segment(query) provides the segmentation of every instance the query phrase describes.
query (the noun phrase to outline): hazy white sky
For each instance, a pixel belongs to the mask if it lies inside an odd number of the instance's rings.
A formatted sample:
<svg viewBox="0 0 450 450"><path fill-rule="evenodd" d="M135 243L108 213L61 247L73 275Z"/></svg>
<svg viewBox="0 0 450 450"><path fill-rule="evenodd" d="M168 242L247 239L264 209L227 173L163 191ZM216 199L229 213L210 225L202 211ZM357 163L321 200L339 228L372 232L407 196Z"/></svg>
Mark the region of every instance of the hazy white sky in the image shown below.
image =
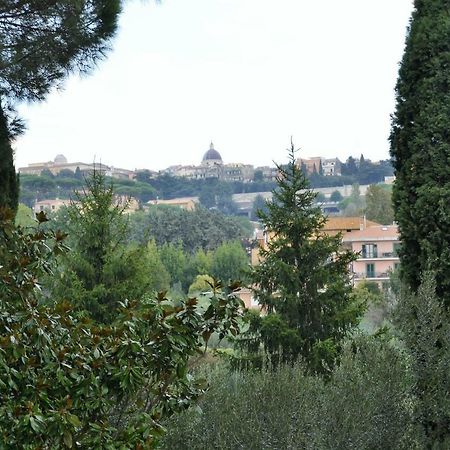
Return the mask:
<svg viewBox="0 0 450 450"><path fill-rule="evenodd" d="M88 78L70 77L63 91L53 93L45 103L20 107L20 112L27 122L28 131L16 143L16 166L50 160L61 152L71 161L91 162L95 159L117 167L160 169L177 164L198 164L212 139L224 162L242 162L257 165L272 165L272 160L284 162L291 135L305 156L347 157L363 154L372 160L387 159L390 116L394 109L394 89L400 60L403 52L406 29L413 6L413 0L164 0L159 6L151 2L130 1L125 4L118 34L107 57Z"/></svg>

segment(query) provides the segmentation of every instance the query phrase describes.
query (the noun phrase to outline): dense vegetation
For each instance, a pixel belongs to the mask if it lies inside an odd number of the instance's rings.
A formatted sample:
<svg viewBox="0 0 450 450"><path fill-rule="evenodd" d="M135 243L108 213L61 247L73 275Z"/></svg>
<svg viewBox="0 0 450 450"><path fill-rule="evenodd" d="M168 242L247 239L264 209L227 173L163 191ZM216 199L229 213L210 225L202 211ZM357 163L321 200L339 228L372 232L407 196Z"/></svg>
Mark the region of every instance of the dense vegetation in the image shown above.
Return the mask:
<svg viewBox="0 0 450 450"><path fill-rule="evenodd" d="M400 253L403 279L416 290L419 286L422 272L431 264L437 270L438 294L450 305L450 274L449 270L450 252L450 216L449 212L450 176L448 163L450 155L450 94L449 90L450 80L449 62L450 54L450 9L447 1L438 0L417 1L409 33L396 87L397 103L391 134L391 150L397 179L393 193L396 220L398 221L403 248Z"/></svg>
<svg viewBox="0 0 450 450"><path fill-rule="evenodd" d="M447 450L450 446L450 356L448 160L448 64L450 23L446 0L417 0L397 87L397 108L390 137L398 180L394 192L394 209L403 239L401 279L393 272L390 287L383 293L374 284L363 283L352 290L345 269L354 256L339 247L339 238L324 237L319 230L325 220L292 151L287 165L281 166L273 201L265 204L259 200L261 222L272 235L260 265L248 272L244 222L221 214L216 208L232 214L231 186L208 180L202 185L164 176L121 183L122 194L138 185L143 199L153 195L178 196L186 185L194 186L206 207L190 211L157 206L126 217L108 179L95 171L84 194L50 221L43 211L32 220L23 204L15 211L15 177L11 175L10 141L14 122L7 123L4 98L42 99L50 87L72 69L93 62L114 30L120 3L94 0L83 2L6 2L0 11L1 61L8 62L0 77L0 294L0 449L58 449L67 448L124 449L164 448L169 449L422 449ZM384 187L371 186L364 201L356 183L349 199L334 198L349 212L363 213L384 223L391 222L390 193ZM38 196L71 192L83 182L81 173L28 177ZM248 278L268 314L244 314L236 281L227 287L215 278ZM362 183L372 164L362 158L347 160L340 182L351 176ZM376 321L358 323L364 305L379 313ZM25 46L35 48L34 57L17 64ZM214 339L236 347L206 351ZM313 186L324 178L317 172L310 177ZM85 19L92 25L80 31L79 26Z"/></svg>
<svg viewBox="0 0 450 450"><path fill-rule="evenodd" d="M396 324L389 323L391 330L381 329L373 336L355 335L343 345L340 363L327 378L305 374L305 366L301 363L284 365L269 361L266 367L259 371L234 371L225 366L209 369L211 389L200 399L199 406L175 416L166 423L168 434L164 439L162 449L203 449L207 448L228 449L232 448L333 450L338 449L385 449L389 450L432 449L443 450L449 448L450 390L450 316L435 294L434 274L428 272L417 295L404 293L399 296L399 303L391 317Z"/></svg>
<svg viewBox="0 0 450 450"><path fill-rule="evenodd" d="M60 231L46 231L41 225L48 220L43 212L37 215L40 224L27 230L13 224L14 215L11 210L0 209L0 378L0 443L2 448L87 448L154 448L162 429L159 421L178 410L187 407L206 387L188 373L188 363L216 331L221 338L230 333L236 335L242 304L233 291L239 288L237 284L228 290L212 279L208 296L203 298L201 308L194 297L171 300L162 293L154 294L140 267L132 264L142 264L138 254L124 258L125 249L120 248L123 219L103 178L95 174L90 183L90 192L81 205L73 205L69 211L71 230L76 237L74 250L70 253L65 243L66 235Z"/></svg>
<svg viewBox="0 0 450 450"><path fill-rule="evenodd" d="M216 249L222 242L240 239L247 239L251 237L253 229L248 220L241 218L229 217L217 211L212 211L199 207L192 211L184 210L180 208L161 205L151 207L146 211L135 213L129 216L130 234L130 240L134 242L144 242L150 238L154 239L159 246L165 243L180 243L184 250L191 253L199 249L208 250Z"/></svg>

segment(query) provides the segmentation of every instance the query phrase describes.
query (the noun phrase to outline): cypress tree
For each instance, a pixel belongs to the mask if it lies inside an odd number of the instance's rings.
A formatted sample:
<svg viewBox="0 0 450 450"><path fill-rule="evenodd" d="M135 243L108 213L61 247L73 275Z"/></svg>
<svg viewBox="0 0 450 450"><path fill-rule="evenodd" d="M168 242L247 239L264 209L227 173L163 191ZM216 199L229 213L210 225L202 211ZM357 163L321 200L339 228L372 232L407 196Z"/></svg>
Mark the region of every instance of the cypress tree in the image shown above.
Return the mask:
<svg viewBox="0 0 450 450"><path fill-rule="evenodd" d="M19 188L18 183L18 178L15 172L13 157L13 152L10 140L10 134L8 128L7 118L0 103L0 207L7 207L16 210L18 203Z"/></svg>
<svg viewBox="0 0 450 450"><path fill-rule="evenodd" d="M396 180L393 192L396 219L399 225L402 247L401 254L401 277L416 291L420 284L421 275L430 263L436 272L438 296L450 305L450 144L449 140L450 120L450 4L448 0L416 0L410 26L407 34L405 51L400 68L396 91L396 109L392 122L390 141Z"/></svg>

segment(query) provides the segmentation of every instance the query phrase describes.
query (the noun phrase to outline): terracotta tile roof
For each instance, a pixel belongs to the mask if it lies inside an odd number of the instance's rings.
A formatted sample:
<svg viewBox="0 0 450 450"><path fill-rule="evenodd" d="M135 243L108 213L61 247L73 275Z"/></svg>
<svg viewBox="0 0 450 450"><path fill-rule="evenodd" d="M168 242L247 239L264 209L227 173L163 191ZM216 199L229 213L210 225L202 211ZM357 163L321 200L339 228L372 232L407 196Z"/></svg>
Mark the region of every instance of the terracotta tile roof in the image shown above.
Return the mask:
<svg viewBox="0 0 450 450"><path fill-rule="evenodd" d="M395 240L399 240L399 236L398 229L397 225L385 226L381 225L367 227L366 229L362 230L355 231L347 234L343 239L344 242L376 241L388 240L390 241Z"/></svg>
<svg viewBox="0 0 450 450"><path fill-rule="evenodd" d="M352 233L356 230L360 230L362 226L368 227L375 226L381 226L377 223L369 220L364 220L364 217L328 217L325 225L322 230L329 232L334 231L340 231L345 232L351 229Z"/></svg>

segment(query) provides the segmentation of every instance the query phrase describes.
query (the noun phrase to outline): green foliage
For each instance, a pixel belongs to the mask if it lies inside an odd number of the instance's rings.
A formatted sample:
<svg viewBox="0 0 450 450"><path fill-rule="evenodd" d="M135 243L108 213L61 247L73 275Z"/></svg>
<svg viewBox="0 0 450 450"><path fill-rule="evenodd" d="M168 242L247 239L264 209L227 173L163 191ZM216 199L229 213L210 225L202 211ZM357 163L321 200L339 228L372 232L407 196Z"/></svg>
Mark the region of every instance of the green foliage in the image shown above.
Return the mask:
<svg viewBox="0 0 450 450"><path fill-rule="evenodd" d="M159 255L162 263L167 272L170 276L170 280L172 285L179 283L183 284L185 280L185 271L187 264L187 257L183 250L182 245L179 241L178 243L165 243L160 247L159 251Z"/></svg>
<svg viewBox="0 0 450 450"><path fill-rule="evenodd" d="M198 295L203 292L206 292L211 289L212 284L214 283L214 279L211 276L207 275L196 275L195 279L191 285L189 287L189 292L188 290L189 295Z"/></svg>
<svg viewBox="0 0 450 450"><path fill-rule="evenodd" d="M342 201L343 197L340 192L336 190L337 191L333 191L330 196L330 201L333 202L338 202Z"/></svg>
<svg viewBox="0 0 450 450"><path fill-rule="evenodd" d="M68 230L73 251L62 258L62 265L57 276L52 284L52 295L61 301L68 299L75 304L81 306L89 312L95 320L103 322L112 322L118 302L128 298L139 299L146 293L165 288L169 286L169 277L162 264L155 246L142 247L125 245L127 222L123 212L127 204L117 204L112 184L108 185L104 175L96 170L90 178L86 178L86 187L83 193L77 193L77 203L73 203L60 214L66 214Z"/></svg>
<svg viewBox="0 0 450 450"><path fill-rule="evenodd" d="M90 0L80 4L72 2L53 2L43 1L29 5L18 3L12 0L6 0L0 13L2 43L0 57L3 67L0 79L0 91L11 98L33 100L42 100L52 87L66 77L68 72L78 70L85 71L94 65L95 61L103 56L107 48L108 41L115 33L120 6L119 0ZM84 26L88 22L90 26Z"/></svg>
<svg viewBox="0 0 450 450"><path fill-rule="evenodd" d="M448 310L436 295L436 284L434 272L427 271L424 275L417 294L404 292L400 296L396 317L396 322L400 335L411 358L411 365L414 376L414 393L417 399L415 411L415 421L419 425L424 436L424 443L423 448L444 449L449 448L450 444L450 316Z"/></svg>
<svg viewBox="0 0 450 450"><path fill-rule="evenodd" d="M399 226L402 249L400 254L402 279L416 292L420 284L422 272L426 270L430 260L436 271L437 283L436 292L450 306L450 235L447 231L450 227L449 201L450 191L450 179L448 167L450 152L450 143L448 131L450 127L450 73L448 66L450 51L450 14L448 2L440 0L416 1L396 88L397 103L390 136L391 150L396 177L393 193L395 216Z"/></svg>
<svg viewBox="0 0 450 450"><path fill-rule="evenodd" d="M384 225L391 225L394 219L394 213L392 205L391 192L380 185L370 185L367 190L365 197L366 205L365 214L367 219L371 220Z"/></svg>
<svg viewBox="0 0 450 450"><path fill-rule="evenodd" d="M161 252L157 247L155 241L152 240L148 242L144 255L136 255L144 258L143 263L140 267L145 272L146 283L145 283L147 292L167 291L169 288L172 275L167 259L165 265L161 256ZM177 275L175 271L174 276Z"/></svg>
<svg viewBox="0 0 450 450"><path fill-rule="evenodd" d="M263 196L261 195L257 195L254 200L252 208L251 217L252 220L259 220L259 211L263 211L263 213L266 209L266 202Z"/></svg>
<svg viewBox="0 0 450 450"><path fill-rule="evenodd" d="M388 296L389 298L388 292L383 292L379 289L378 284L374 282L362 281L352 290L352 295L356 303L363 305L366 305L366 312L360 324L360 328L369 333L375 333L383 327L390 311Z"/></svg>
<svg viewBox="0 0 450 450"><path fill-rule="evenodd" d="M19 191L19 181L15 171L13 157L13 151L11 145L11 136L8 127L7 117L4 111L2 103L1 90L0 88L0 181L0 207L8 207L16 211L18 205Z"/></svg>
<svg viewBox="0 0 450 450"><path fill-rule="evenodd" d="M55 198L55 197L68 199L73 197L74 191L83 189L85 176L89 177L89 172L83 174L79 171L62 170L59 174L55 176L49 171L43 170L40 175L22 175L21 180L21 187L20 198L22 202L32 207L35 200L41 200ZM113 179L107 177L108 182L114 182L115 192L118 195L132 197L143 203L148 201L156 196L154 188L148 184L133 180Z"/></svg>
<svg viewBox="0 0 450 450"><path fill-rule="evenodd" d="M213 254L211 270L212 275L217 278L221 277L224 282L229 282L232 280L245 280L248 270L249 261L246 253L239 242L235 241L233 242L227 242L220 245Z"/></svg>
<svg viewBox="0 0 450 450"><path fill-rule="evenodd" d="M340 203L340 207L343 211L343 215L348 217L359 216L363 214L364 208L364 198L361 196L360 191L359 184L353 184L352 187L351 195Z"/></svg>
<svg viewBox="0 0 450 450"><path fill-rule="evenodd" d="M364 449L421 449L420 442L415 434L412 411L413 403L411 392L413 383L408 368L408 359L390 340L374 337L358 337L355 342L345 343L341 358L341 363L326 382L320 377L306 375L302 364L280 365L275 370L264 368L259 371L242 371L234 372L219 366L210 376L210 388L200 401L198 409L191 409L173 417L167 422L168 433L163 440L162 449L230 449L234 448L251 449Z"/></svg>
<svg viewBox="0 0 450 450"><path fill-rule="evenodd" d="M121 2L117 0L90 0L82 2L63 1L59 2L46 1L24 2L4 0L0 12L0 58L2 69L0 73L0 167L0 206L18 207L19 184L15 171L11 143L13 135L24 127L18 125L18 120L7 116L6 109L13 110L13 104L18 100L42 101L53 86L59 84L70 72L77 71L87 72L106 51L109 41L115 33Z"/></svg>
<svg viewBox="0 0 450 450"><path fill-rule="evenodd" d="M320 192L318 192L315 198L315 202L317 203L321 203L325 202L326 198L324 194Z"/></svg>
<svg viewBox="0 0 450 450"><path fill-rule="evenodd" d="M208 209L212 208L216 205L215 194L210 188L204 187L199 194L199 201L202 206Z"/></svg>
<svg viewBox="0 0 450 450"><path fill-rule="evenodd" d="M254 173L253 180L254 182L258 182L263 181L264 177L263 171L261 170L255 170Z"/></svg>
<svg viewBox="0 0 450 450"><path fill-rule="evenodd" d="M199 248L195 254L192 259L192 264L198 274L207 274L211 272L212 260L212 252L206 252Z"/></svg>
<svg viewBox="0 0 450 450"><path fill-rule="evenodd" d="M15 221L16 226L26 227L35 226L36 222L34 218L34 212L29 208L23 204L19 203L17 210Z"/></svg>
<svg viewBox="0 0 450 450"><path fill-rule="evenodd" d="M227 241L246 238L250 235L249 227L245 226L241 218L228 217L217 211L212 211L199 207L193 211L189 211L176 207L161 205L154 205L144 212L137 212L130 216L130 240L137 242L144 242L153 237L159 247L170 242L176 245L180 243L186 253L193 253L199 249L207 251L215 249L222 243Z"/></svg>
<svg viewBox="0 0 450 450"><path fill-rule="evenodd" d="M0 374L0 446L5 449L66 448L154 448L163 430L160 420L187 406L205 389L205 384L188 374L188 362L215 331L223 337L229 332L236 334L242 303L231 290L215 285L210 297L209 307L203 312L196 307L196 299L174 304L162 294L139 302L126 300L120 303L116 320L107 327L95 324L85 318L68 302L40 301L43 276L51 271L53 258L66 250L63 234L45 231L39 228L29 234L12 224L13 214L2 210L0 218ZM48 220L43 213L38 216L40 223Z"/></svg>
<svg viewBox="0 0 450 450"><path fill-rule="evenodd" d="M276 312L280 318L280 335L277 339L280 344L287 334L284 324L292 331L287 342L292 343L282 348L284 354L292 357L301 355L307 362L312 370L324 370L333 363L335 352L340 340L357 324L364 306L357 303L350 295L351 289L348 276L348 265L356 257L352 252L340 250L341 236L327 236L320 231L326 220L318 206L314 205L315 193L309 189L308 183L301 169L296 165L293 145L289 154L289 164L283 167L279 166L280 174L278 181L278 188L273 194L273 200L267 204L267 213L261 213L261 219L270 236L267 249L261 249L262 262L253 269L252 276L255 294L261 304L266 307L269 313ZM316 358L327 348L331 351L320 361Z"/></svg>

